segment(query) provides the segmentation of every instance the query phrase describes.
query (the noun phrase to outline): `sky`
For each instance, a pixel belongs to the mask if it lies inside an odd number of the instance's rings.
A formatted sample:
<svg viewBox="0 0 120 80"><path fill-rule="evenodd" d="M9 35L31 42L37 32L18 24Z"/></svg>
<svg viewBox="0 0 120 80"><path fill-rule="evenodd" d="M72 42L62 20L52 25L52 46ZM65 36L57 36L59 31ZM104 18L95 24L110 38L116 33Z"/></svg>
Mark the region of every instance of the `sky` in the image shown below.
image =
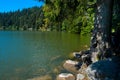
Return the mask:
<svg viewBox="0 0 120 80"><path fill-rule="evenodd" d="M15 11L19 9L21 10L25 8L30 8L34 6L39 6L43 5L43 2L39 2L35 0L0 0L0 12L6 12Z"/></svg>

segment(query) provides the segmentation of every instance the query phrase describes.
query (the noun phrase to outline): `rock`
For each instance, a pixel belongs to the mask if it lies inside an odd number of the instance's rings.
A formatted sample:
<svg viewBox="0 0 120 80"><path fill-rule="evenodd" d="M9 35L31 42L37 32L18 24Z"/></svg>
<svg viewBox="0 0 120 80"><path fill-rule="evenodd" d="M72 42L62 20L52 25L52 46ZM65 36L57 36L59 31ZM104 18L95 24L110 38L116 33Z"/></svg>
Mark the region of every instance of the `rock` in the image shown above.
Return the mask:
<svg viewBox="0 0 120 80"><path fill-rule="evenodd" d="M76 58L80 58L82 54L81 51L79 52L73 52L73 56Z"/></svg>
<svg viewBox="0 0 120 80"><path fill-rule="evenodd" d="M76 67L74 66L78 64L78 62L76 61L68 60L67 59L63 65L64 68L69 71L73 73L78 73L78 71Z"/></svg>
<svg viewBox="0 0 120 80"><path fill-rule="evenodd" d="M78 59L79 59L80 62L83 62L87 64L88 65L92 63L91 58L90 50L89 49L85 51L75 52L73 52L73 56Z"/></svg>
<svg viewBox="0 0 120 80"><path fill-rule="evenodd" d="M81 56L83 62L87 64L88 65L89 65L93 62L91 60L91 55L89 54L85 54Z"/></svg>
<svg viewBox="0 0 120 80"><path fill-rule="evenodd" d="M26 79L29 80L52 80L52 77L48 75L44 75L46 76L37 77L30 79Z"/></svg>
<svg viewBox="0 0 120 80"><path fill-rule="evenodd" d="M79 74L81 75L77 75L77 80L89 80L89 79L86 72L87 66L84 62L79 70ZM84 78L82 77L79 76L84 76Z"/></svg>
<svg viewBox="0 0 120 80"><path fill-rule="evenodd" d="M75 80L82 80L86 77L82 74L77 74L77 79Z"/></svg>
<svg viewBox="0 0 120 80"><path fill-rule="evenodd" d="M117 80L116 77L116 73L117 71L115 62L111 61L113 60L107 59L109 60L102 60L94 63L89 66L88 67L86 70L86 72L90 80Z"/></svg>
<svg viewBox="0 0 120 80"><path fill-rule="evenodd" d="M79 58L83 55L85 55L90 54L90 50L88 48L88 50L77 52L73 52L73 56L77 58Z"/></svg>
<svg viewBox="0 0 120 80"><path fill-rule="evenodd" d="M58 68L55 68L53 71L54 74L58 74L60 72Z"/></svg>
<svg viewBox="0 0 120 80"><path fill-rule="evenodd" d="M75 66L78 71L81 67L83 63L79 62L77 62L79 63L75 65Z"/></svg>
<svg viewBox="0 0 120 80"><path fill-rule="evenodd" d="M81 68L79 70L80 73L86 75L86 72L87 66L84 62L81 66Z"/></svg>
<svg viewBox="0 0 120 80"><path fill-rule="evenodd" d="M62 73L58 75L56 80L75 80L75 76L73 74L69 73Z"/></svg>

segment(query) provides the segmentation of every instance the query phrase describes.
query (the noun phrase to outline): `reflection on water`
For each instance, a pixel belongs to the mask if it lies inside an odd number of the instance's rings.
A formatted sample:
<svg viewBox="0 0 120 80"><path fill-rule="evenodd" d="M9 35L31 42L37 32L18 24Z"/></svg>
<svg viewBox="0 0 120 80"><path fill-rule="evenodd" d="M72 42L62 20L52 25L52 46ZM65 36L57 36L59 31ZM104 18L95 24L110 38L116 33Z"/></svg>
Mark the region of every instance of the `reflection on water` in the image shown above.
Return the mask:
<svg viewBox="0 0 120 80"><path fill-rule="evenodd" d="M0 80L25 80L45 75L49 75L48 74L53 76L60 72L58 71L62 69L63 68L59 65L68 57L66 56L70 54L69 53L75 50L80 50L84 47L82 46L88 44L89 39L87 39L84 37L81 39L80 35L72 34L68 33L52 32L21 32L1 31L0 34Z"/></svg>

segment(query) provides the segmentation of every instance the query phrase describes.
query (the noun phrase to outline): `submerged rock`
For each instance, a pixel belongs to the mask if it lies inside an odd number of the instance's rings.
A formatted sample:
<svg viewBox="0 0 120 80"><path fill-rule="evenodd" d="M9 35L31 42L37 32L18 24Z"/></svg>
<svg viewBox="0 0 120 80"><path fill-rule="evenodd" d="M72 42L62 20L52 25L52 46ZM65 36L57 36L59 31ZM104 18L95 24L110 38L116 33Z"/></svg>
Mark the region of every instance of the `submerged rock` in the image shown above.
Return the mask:
<svg viewBox="0 0 120 80"><path fill-rule="evenodd" d="M74 73L78 73L78 71L76 67L74 66L78 64L78 62L77 61L67 60L66 60L64 64L63 65L63 66L66 70L71 72Z"/></svg>
<svg viewBox="0 0 120 80"><path fill-rule="evenodd" d="M109 59L110 60L102 60L94 63L89 66L88 67L86 71L90 80L117 80L116 77L116 71L117 73L116 65L113 61Z"/></svg>
<svg viewBox="0 0 120 80"><path fill-rule="evenodd" d="M26 79L29 80L52 80L52 77L50 75L47 75L43 76L37 77L30 79Z"/></svg>
<svg viewBox="0 0 120 80"><path fill-rule="evenodd" d="M73 74L69 73L62 73L57 76L57 80L75 80L75 76Z"/></svg>

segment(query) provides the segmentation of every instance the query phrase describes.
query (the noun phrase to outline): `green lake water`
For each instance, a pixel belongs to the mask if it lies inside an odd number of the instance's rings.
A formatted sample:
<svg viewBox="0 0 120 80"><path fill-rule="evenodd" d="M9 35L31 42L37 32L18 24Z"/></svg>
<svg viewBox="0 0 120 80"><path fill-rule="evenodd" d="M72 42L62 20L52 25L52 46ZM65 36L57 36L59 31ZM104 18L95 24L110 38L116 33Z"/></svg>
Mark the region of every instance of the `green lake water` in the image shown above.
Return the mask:
<svg viewBox="0 0 120 80"><path fill-rule="evenodd" d="M89 36L82 36L75 34L67 33L61 32L63 33L57 32L37 32L21 31L23 32L17 31L1 31L0 34L0 80L27 80L32 78L41 76L48 75L52 76L53 79L60 69L62 70L62 65L65 60L68 59L68 54L69 56L71 52L80 50L84 49L84 46L88 44L89 46Z"/></svg>

